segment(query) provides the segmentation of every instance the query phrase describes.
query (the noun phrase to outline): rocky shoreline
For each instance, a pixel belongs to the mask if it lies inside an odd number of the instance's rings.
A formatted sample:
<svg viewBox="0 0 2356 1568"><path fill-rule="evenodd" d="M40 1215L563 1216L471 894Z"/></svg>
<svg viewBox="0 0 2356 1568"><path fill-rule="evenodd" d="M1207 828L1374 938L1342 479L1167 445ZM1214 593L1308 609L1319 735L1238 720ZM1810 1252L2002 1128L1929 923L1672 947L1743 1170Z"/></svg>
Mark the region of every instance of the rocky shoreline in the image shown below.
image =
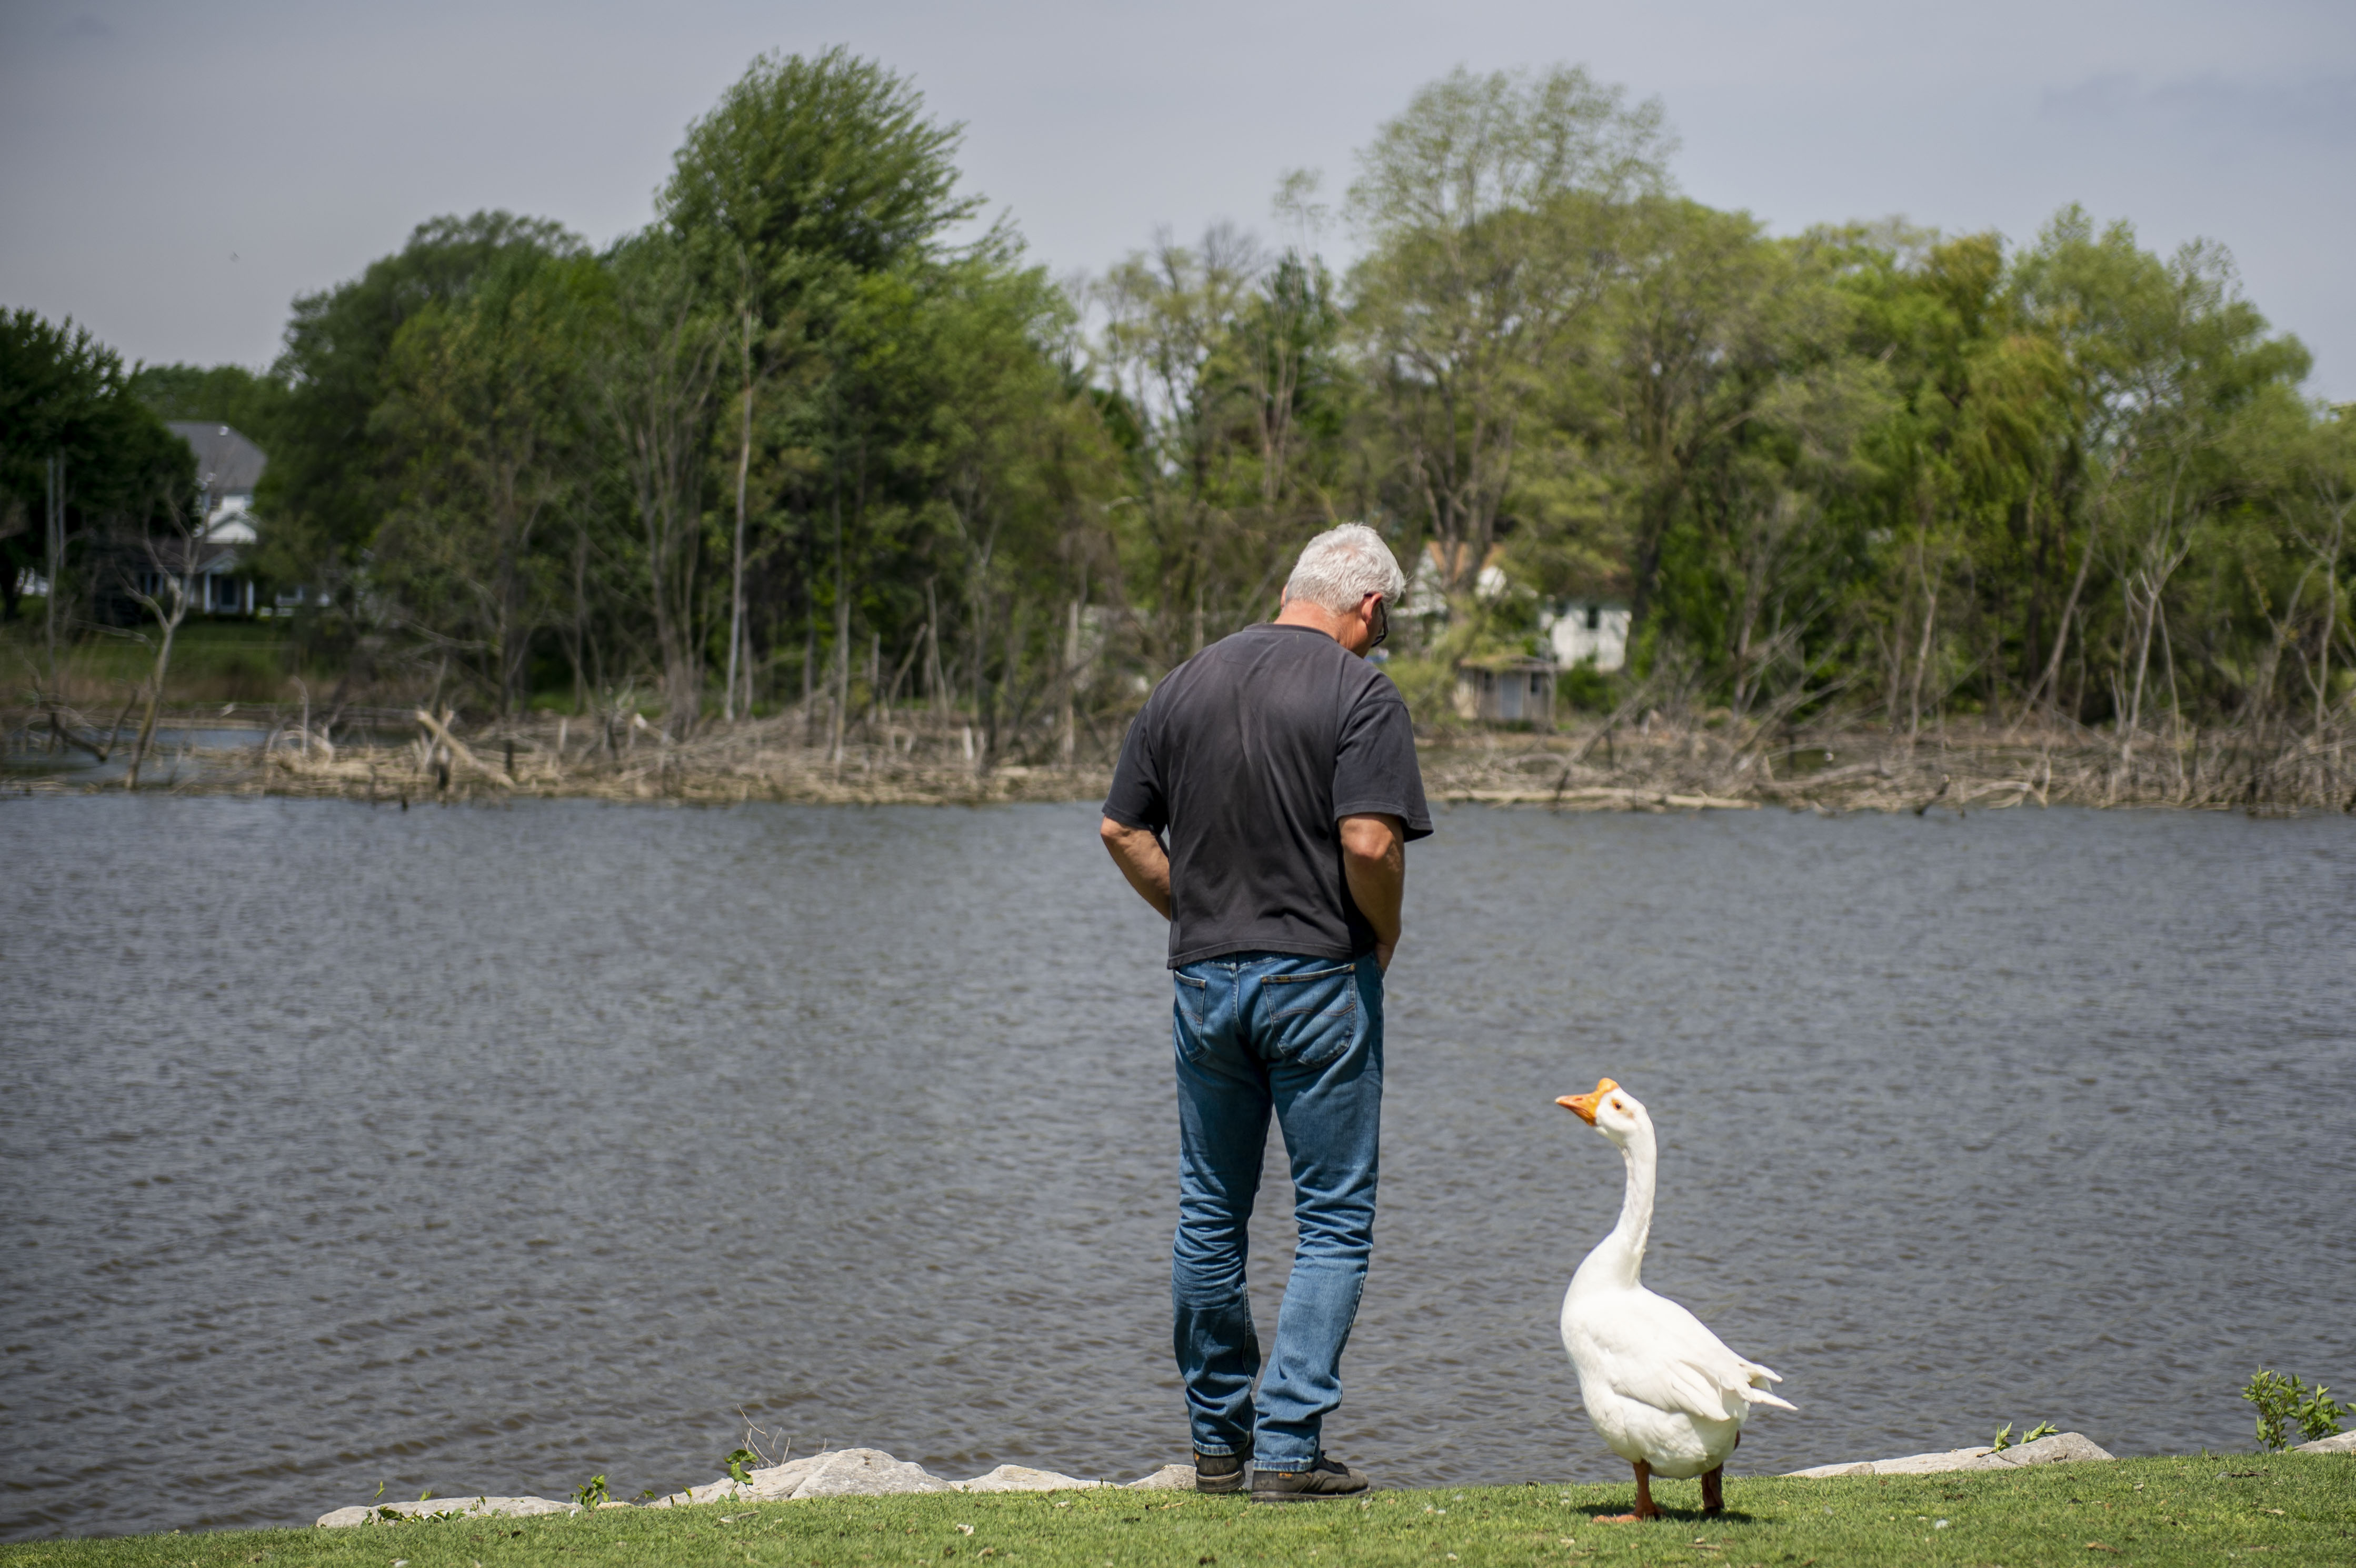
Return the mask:
<svg viewBox="0 0 2356 1568"><path fill-rule="evenodd" d="M1191 1465L1172 1464L1124 1484L1006 1464L969 1480L950 1481L878 1449L860 1447L829 1451L690 1487L642 1505L609 1500L594 1505L602 1509L657 1509L802 1500L824 1498L956 1492L980 1494L1098 1489L1194 1491L1196 1477ZM1810 1479L1999 1471L2060 1464L2112 1461L2115 1456L2080 1433L2059 1434L2000 1450L1987 1446L1928 1452L1883 1460L1836 1463L1787 1473L1783 1478ZM333 1529L416 1520L580 1513L585 1505L541 1498L484 1495L335 1509L317 1518L316 1527ZM2356 1431L2297 1445L2293 1452L2356 1455Z"/></svg>
<svg viewBox="0 0 2356 1568"><path fill-rule="evenodd" d="M753 1503L857 1496L883 1496L952 1492L978 1494L1095 1489L1119 1485L1130 1490L1194 1490L1195 1474L1191 1465L1168 1465L1127 1484L1083 1478L1016 1465L1003 1465L970 1480L950 1481L878 1449L856 1447L830 1451L746 1472L743 1480L725 1477L638 1505L611 1499L595 1505L601 1509L659 1509L732 1503ZM498 1497L484 1495L335 1509L317 1518L318 1528L337 1528L414 1520L579 1513L584 1505L535 1497Z"/></svg>

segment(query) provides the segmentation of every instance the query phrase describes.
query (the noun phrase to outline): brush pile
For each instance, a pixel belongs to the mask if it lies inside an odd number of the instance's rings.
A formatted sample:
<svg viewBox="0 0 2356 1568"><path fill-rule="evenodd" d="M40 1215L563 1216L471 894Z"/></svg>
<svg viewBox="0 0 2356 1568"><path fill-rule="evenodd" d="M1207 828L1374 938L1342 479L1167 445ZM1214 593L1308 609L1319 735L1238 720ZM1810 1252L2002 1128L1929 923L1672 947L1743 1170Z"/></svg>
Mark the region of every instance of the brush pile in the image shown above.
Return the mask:
<svg viewBox="0 0 2356 1568"><path fill-rule="evenodd" d="M2356 811L2356 732L2269 735L2247 731L2190 731L2174 745L2147 735L2135 746L2076 726L2004 731L1957 726L1911 741L1876 726L1766 739L1708 723L1649 722L1631 727L1604 722L1555 735L1453 728L1425 733L1419 746L1430 799L1580 811L1785 808L1824 812L2001 810L2023 805L2141 806L2240 810L2260 814ZM677 739L637 714L464 725L448 711L379 709L343 714L333 725L249 708L238 714L253 743L219 746L231 721L209 715L171 721L217 743L165 753L144 786L188 792L337 798L391 803L562 798L727 804L756 800L853 804L977 804L1100 799L1110 780L1111 756L993 756L989 736L951 715L909 714L853 726L839 744L799 714L703 727ZM19 774L25 792L102 788L121 782L87 768ZM10 734L12 760L59 748L50 714ZM94 733L73 740L76 757L108 749Z"/></svg>

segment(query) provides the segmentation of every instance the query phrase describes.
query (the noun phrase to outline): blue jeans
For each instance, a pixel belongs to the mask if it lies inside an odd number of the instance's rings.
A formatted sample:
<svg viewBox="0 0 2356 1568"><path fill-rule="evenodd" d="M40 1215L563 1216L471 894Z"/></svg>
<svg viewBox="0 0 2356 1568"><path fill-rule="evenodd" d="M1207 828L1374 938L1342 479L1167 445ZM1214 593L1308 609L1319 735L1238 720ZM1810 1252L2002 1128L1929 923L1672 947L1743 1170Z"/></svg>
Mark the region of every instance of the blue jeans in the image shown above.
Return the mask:
<svg viewBox="0 0 2356 1568"><path fill-rule="evenodd" d="M1371 1251L1377 1185L1383 1049L1381 970L1371 953L1353 961L1248 952L1191 963L1174 972L1173 1031L1182 1134L1181 1207L1173 1255L1173 1347L1185 1388L1194 1450L1208 1455L1251 1453L1258 1469L1297 1472L1317 1462L1323 1418L1342 1402L1339 1364L1360 1301ZM1298 1244L1278 1320L1274 1357L1253 1400L1261 1358L1246 1283L1248 1226L1258 1193L1271 1110L1282 1126L1292 1176Z"/></svg>

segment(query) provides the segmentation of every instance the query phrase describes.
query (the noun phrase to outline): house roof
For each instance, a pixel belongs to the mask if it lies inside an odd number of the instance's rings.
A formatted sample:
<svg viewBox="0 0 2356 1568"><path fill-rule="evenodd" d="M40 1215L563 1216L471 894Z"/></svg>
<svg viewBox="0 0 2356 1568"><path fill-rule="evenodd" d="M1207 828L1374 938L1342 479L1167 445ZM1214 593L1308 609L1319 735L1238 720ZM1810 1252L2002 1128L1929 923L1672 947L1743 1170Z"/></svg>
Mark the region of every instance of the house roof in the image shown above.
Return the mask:
<svg viewBox="0 0 2356 1568"><path fill-rule="evenodd" d="M1426 541L1423 554L1424 561L1434 571L1446 572L1454 567L1461 570L1462 564L1470 560L1472 548L1471 542L1460 542L1451 546L1437 538ZM1505 552L1503 544L1493 544L1481 561L1483 572L1501 567Z"/></svg>
<svg viewBox="0 0 2356 1568"><path fill-rule="evenodd" d="M240 564L238 543L207 539L192 542L166 539L151 542L146 547L145 560L135 568L177 575L185 566L195 575L236 574Z"/></svg>
<svg viewBox="0 0 2356 1568"><path fill-rule="evenodd" d="M168 429L187 442L197 456L199 482L206 487L215 503L225 495L253 492L267 462L266 455L253 442L229 424L201 421L167 421Z"/></svg>

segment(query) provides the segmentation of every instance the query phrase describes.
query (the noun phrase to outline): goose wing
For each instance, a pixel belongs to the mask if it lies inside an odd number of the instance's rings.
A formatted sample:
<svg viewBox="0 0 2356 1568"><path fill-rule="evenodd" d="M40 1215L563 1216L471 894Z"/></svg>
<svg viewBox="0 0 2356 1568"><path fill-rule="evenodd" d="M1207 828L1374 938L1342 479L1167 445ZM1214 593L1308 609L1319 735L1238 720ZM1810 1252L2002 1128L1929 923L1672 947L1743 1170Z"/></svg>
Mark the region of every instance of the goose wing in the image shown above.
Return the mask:
<svg viewBox="0 0 2356 1568"><path fill-rule="evenodd" d="M1796 1408L1767 1390L1767 1384L1782 1380L1772 1370L1738 1356L1685 1307L1642 1287L1616 1297L1609 1308L1580 1324L1595 1349L1604 1379L1620 1394L1655 1408L1718 1422L1730 1417L1729 1394L1745 1402Z"/></svg>

